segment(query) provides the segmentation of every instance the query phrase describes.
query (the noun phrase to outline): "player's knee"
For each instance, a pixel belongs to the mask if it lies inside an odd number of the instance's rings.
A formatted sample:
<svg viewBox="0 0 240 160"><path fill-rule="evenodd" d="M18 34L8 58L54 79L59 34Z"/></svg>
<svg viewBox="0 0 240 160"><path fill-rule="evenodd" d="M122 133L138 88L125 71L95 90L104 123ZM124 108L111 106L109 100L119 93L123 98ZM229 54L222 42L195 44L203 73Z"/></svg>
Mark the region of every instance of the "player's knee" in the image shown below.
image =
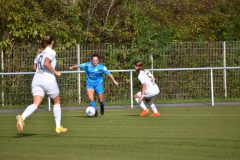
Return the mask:
<svg viewBox="0 0 240 160"><path fill-rule="evenodd" d="M135 94L134 96L135 100L137 98L139 98L138 94Z"/></svg>
<svg viewBox="0 0 240 160"><path fill-rule="evenodd" d="M88 97L89 99L89 101L94 101L94 97Z"/></svg>
<svg viewBox="0 0 240 160"><path fill-rule="evenodd" d="M52 103L55 105L60 104L61 100L60 102L60 96L55 96L57 97L51 98Z"/></svg>
<svg viewBox="0 0 240 160"><path fill-rule="evenodd" d="M135 100L138 104L139 101L139 98L135 98Z"/></svg>
<svg viewBox="0 0 240 160"><path fill-rule="evenodd" d="M88 97L89 101L94 101L94 95L90 94L88 94Z"/></svg>

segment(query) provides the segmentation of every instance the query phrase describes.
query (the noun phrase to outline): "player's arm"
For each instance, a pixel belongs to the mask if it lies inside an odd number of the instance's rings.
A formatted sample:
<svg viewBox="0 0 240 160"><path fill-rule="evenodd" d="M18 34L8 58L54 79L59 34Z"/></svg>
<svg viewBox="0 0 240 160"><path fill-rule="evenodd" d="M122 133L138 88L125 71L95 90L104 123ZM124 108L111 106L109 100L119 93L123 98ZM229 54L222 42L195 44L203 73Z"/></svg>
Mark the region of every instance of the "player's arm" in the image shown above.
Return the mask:
<svg viewBox="0 0 240 160"><path fill-rule="evenodd" d="M104 74L105 74L112 79L115 85L118 86L119 85L117 81L116 81L114 77L104 65L102 69L102 70Z"/></svg>
<svg viewBox="0 0 240 160"><path fill-rule="evenodd" d="M114 76L110 73L107 75L113 80L114 84L118 86L119 85L117 81L115 80Z"/></svg>
<svg viewBox="0 0 240 160"><path fill-rule="evenodd" d="M33 68L34 71L36 71L37 67L37 65L38 64L34 63Z"/></svg>
<svg viewBox="0 0 240 160"><path fill-rule="evenodd" d="M146 90L146 83L142 83L142 85L141 96L139 97L139 101L143 101L142 100L144 97Z"/></svg>
<svg viewBox="0 0 240 160"><path fill-rule="evenodd" d="M34 60L33 70L36 71L37 67L37 55Z"/></svg>
<svg viewBox="0 0 240 160"><path fill-rule="evenodd" d="M86 68L87 64L86 66L86 63L82 63L84 64L74 65L69 67L70 70L77 70L78 68L82 68L82 69Z"/></svg>
<svg viewBox="0 0 240 160"><path fill-rule="evenodd" d="M70 66L69 69L72 70L77 70L79 68L78 65L72 65L74 66Z"/></svg>
<svg viewBox="0 0 240 160"><path fill-rule="evenodd" d="M45 58L44 64L47 69L55 74L55 75L60 76L61 76L61 72L57 71L53 68L52 68L51 64L51 60L49 58Z"/></svg>
<svg viewBox="0 0 240 160"><path fill-rule="evenodd" d="M138 78L141 83L141 96L139 98L139 102L143 100L146 90L146 82L145 78L147 78L143 75L139 76Z"/></svg>

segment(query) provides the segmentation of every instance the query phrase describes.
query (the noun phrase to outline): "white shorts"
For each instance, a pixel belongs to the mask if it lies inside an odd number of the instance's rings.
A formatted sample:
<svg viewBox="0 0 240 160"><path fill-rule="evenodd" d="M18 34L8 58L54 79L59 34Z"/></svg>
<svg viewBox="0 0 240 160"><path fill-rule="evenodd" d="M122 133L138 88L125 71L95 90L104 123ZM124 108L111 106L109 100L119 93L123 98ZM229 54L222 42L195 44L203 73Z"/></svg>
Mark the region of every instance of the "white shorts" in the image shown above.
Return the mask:
<svg viewBox="0 0 240 160"><path fill-rule="evenodd" d="M159 94L148 94L144 95L144 98L150 98L155 97ZM137 96L140 97L141 95L141 91L137 93Z"/></svg>
<svg viewBox="0 0 240 160"><path fill-rule="evenodd" d="M54 82L43 84L32 84L32 92L33 96L39 96L43 97L45 96L45 92L50 98L54 98L59 95L59 89L58 85L56 81L52 81Z"/></svg>
<svg viewBox="0 0 240 160"><path fill-rule="evenodd" d="M154 104L153 103L156 98L158 94L147 94L149 95L144 95L144 98L143 98L146 102L148 105ZM139 98L141 96L141 92L138 92L137 95Z"/></svg>

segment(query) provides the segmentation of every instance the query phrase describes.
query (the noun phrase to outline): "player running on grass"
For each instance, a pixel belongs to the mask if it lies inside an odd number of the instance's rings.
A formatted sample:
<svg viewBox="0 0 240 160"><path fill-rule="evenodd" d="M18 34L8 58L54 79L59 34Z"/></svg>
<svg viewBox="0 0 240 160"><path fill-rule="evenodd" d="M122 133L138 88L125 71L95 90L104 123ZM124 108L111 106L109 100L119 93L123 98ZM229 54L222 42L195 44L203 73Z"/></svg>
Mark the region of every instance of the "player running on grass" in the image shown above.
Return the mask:
<svg viewBox="0 0 240 160"><path fill-rule="evenodd" d="M148 71L143 69L143 63L139 61L138 60L135 64L135 69L138 73L139 71L138 80L141 82L142 86L142 90L134 95L134 97L136 101L143 110L140 115L142 117L146 116L151 113L150 112L150 111L146 106L143 101L144 100L145 100L148 106L152 108L153 114L150 115L153 116L159 117L160 115L160 114L156 108L154 103L153 103L159 92L159 89L156 83L155 84L155 79L153 75Z"/></svg>
<svg viewBox="0 0 240 160"><path fill-rule="evenodd" d="M42 50L40 50L34 61L35 66L36 70L35 74L33 78L32 84L33 104L29 105L22 114L17 116L17 130L22 133L24 126L24 122L33 112L37 110L37 109L40 105L44 97L45 93L51 98L53 103L54 103L53 108L53 114L55 119L56 127L56 133L63 133L67 131L67 129L62 127L61 124L61 112L60 101L59 90L55 75L57 76L61 76L61 72L59 72L55 70L56 62L56 53L53 49L54 40L53 37L48 35L43 39L42 44Z"/></svg>
<svg viewBox="0 0 240 160"><path fill-rule="evenodd" d="M98 100L100 104L100 111L101 115L104 115L104 97L103 78L103 74L104 74L110 77L113 81L116 86L118 86L118 83L113 76L103 64L99 64L99 62L100 56L97 54L93 54L91 57L91 62L87 62L82 64L72 66L68 69L73 70L75 70L79 68L84 69L86 76L86 86L88 98L90 102L88 104L96 109L96 113L95 116L97 117L98 115L97 108L96 104L94 100L94 92L95 94L95 91L98 96Z"/></svg>

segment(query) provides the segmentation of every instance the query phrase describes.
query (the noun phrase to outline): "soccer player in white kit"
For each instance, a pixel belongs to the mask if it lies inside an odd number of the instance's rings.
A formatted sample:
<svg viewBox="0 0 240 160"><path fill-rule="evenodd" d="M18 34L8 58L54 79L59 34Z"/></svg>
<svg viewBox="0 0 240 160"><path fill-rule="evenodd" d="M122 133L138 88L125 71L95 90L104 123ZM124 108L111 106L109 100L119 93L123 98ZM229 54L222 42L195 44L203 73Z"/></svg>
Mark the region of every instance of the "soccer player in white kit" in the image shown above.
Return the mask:
<svg viewBox="0 0 240 160"><path fill-rule="evenodd" d="M61 72L55 70L56 64L56 53L53 49L54 40L52 36L46 35L42 42L42 48L39 52L34 61L36 71L32 81L33 104L29 105L22 114L17 116L17 129L19 132L23 132L24 125L24 121L32 114L35 112L40 105L43 99L45 94L46 94L51 98L53 103L54 103L53 108L53 114L55 119L56 127L56 133L61 134L59 133L64 133L68 130L67 129L61 126L61 110L60 101L59 90L55 75L57 76L61 76Z"/></svg>
<svg viewBox="0 0 240 160"><path fill-rule="evenodd" d="M160 114L157 109L154 103L153 103L155 99L159 93L160 92L158 87L156 83L155 84L155 79L153 75L148 71L143 69L143 64L141 61L137 61L135 64L135 69L138 73L139 71L138 80L141 82L142 86L142 90L134 95L134 97L139 106L144 110L140 113L141 118L142 117L147 116L149 113L150 115L150 110L148 109L143 101L144 100L146 101L147 105L151 108L153 112L151 115L151 116L158 117L160 116Z"/></svg>

